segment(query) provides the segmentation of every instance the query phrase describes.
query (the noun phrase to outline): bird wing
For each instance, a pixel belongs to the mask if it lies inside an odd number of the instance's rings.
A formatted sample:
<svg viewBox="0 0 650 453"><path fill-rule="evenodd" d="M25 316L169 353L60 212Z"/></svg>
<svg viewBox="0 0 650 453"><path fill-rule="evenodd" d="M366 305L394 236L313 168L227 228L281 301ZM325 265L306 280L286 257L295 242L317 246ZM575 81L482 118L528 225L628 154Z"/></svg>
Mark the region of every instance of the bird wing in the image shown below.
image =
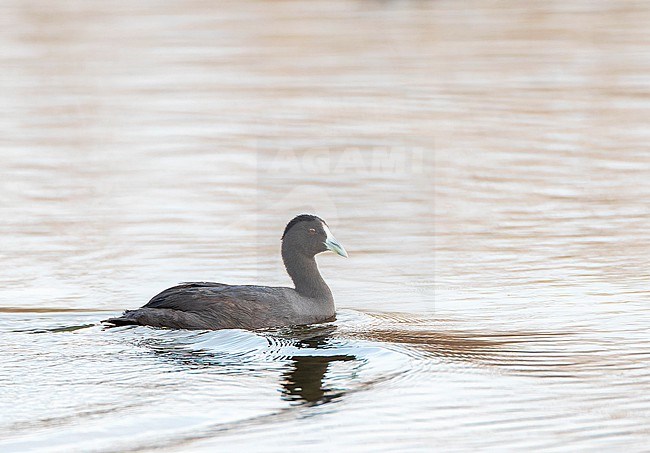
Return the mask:
<svg viewBox="0 0 650 453"><path fill-rule="evenodd" d="M156 295L145 305L141 308L163 308L184 311L195 311L206 308L206 299L213 302L224 298L225 294L221 294L223 290L228 288L231 285L207 282L187 282L167 289Z"/></svg>
<svg viewBox="0 0 650 453"><path fill-rule="evenodd" d="M278 318L282 320L290 318L289 308L284 301L283 292L285 288L277 288L247 285L230 285L207 282L193 282L182 284L165 290L152 298L143 308L168 309L200 315L206 321L212 320L220 325L240 325L244 327L268 324L269 317Z"/></svg>

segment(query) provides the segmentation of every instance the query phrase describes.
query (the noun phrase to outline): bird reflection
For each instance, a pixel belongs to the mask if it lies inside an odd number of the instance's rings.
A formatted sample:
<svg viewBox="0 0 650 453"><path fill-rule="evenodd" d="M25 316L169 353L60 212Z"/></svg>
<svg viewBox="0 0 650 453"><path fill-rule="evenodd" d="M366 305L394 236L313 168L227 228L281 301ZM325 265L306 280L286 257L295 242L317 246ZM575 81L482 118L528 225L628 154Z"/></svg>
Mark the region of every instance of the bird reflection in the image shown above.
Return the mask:
<svg viewBox="0 0 650 453"><path fill-rule="evenodd" d="M326 376L333 362L344 362L357 360L357 356L346 354L336 354L339 345L335 344L333 334L336 329L333 325L282 327L267 331L265 337L275 339L269 342L282 344L276 359L287 360L285 370L279 377L279 389L282 399L297 404L320 405L337 399L343 396L347 390L332 387L326 384ZM215 352L211 350L195 350L187 349L181 344L170 343L159 338L139 339L139 344L148 346L155 354L185 368L206 370L227 374L250 373L250 358L232 353ZM280 354L284 348L298 349L300 351L290 356Z"/></svg>
<svg viewBox="0 0 650 453"><path fill-rule="evenodd" d="M329 387L325 384L324 380L330 366L334 362L351 361L357 359L353 355L295 355L291 357L289 369L282 374L282 398L286 400L313 405L317 405L327 403L343 396L345 391ZM298 339L294 346L301 349L324 350L332 348L330 344L331 336L336 326L325 326L315 329L311 328L303 332L293 330L292 335L304 338Z"/></svg>

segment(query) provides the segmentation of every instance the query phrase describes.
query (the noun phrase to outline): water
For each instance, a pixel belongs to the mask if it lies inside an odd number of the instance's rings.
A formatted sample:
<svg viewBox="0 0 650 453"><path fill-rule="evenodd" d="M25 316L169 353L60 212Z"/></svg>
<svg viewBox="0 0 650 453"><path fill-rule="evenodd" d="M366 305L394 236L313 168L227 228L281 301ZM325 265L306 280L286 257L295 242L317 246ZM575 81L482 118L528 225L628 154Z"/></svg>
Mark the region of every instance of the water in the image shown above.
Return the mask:
<svg viewBox="0 0 650 453"><path fill-rule="evenodd" d="M296 2L7 2L0 5L0 103L0 172L0 358L0 449L6 451L134 451L295 450L317 446L330 451L463 450L644 450L650 440L649 232L650 166L650 55L647 49L650 10L646 2L376 2L372 1ZM279 237L290 216L305 211L321 214L350 253L349 260L324 254L318 262L337 299L338 319L330 324L263 331L186 332L133 327L104 330L98 321L146 302L153 294L182 280L288 285L279 257Z"/></svg>

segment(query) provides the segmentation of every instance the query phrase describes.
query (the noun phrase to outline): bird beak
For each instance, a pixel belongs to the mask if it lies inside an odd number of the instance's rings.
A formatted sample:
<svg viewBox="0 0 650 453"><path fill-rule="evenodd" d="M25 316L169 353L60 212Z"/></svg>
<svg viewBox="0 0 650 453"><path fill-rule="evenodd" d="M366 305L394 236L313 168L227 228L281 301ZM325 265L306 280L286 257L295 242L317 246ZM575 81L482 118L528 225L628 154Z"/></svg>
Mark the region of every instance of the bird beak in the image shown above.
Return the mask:
<svg viewBox="0 0 650 453"><path fill-rule="evenodd" d="M347 258L349 256L348 255L345 249L336 239L332 237L333 238L328 238L325 242L325 246L330 250L338 254L339 255Z"/></svg>
<svg viewBox="0 0 650 453"><path fill-rule="evenodd" d="M324 244L328 250L332 251L343 257L349 257L345 249L336 239L332 234L327 225L323 225L327 236Z"/></svg>

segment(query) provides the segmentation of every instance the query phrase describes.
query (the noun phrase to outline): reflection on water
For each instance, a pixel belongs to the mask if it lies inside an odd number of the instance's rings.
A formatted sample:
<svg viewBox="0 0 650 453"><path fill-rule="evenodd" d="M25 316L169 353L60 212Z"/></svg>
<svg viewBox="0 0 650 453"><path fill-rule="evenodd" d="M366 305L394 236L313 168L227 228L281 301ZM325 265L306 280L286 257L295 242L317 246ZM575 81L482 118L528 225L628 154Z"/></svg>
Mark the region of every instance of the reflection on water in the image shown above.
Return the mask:
<svg viewBox="0 0 650 453"><path fill-rule="evenodd" d="M324 386L324 378L331 364L335 362L356 360L356 356L340 354L319 356L301 355L292 356L289 369L283 373L282 387L285 399L293 401L303 401L314 404L326 403L339 398L344 395L344 391ZM300 340L295 346L302 350L306 349L311 350L327 347L329 337L321 335L307 339Z"/></svg>
<svg viewBox="0 0 650 453"><path fill-rule="evenodd" d="M233 336L231 332L219 333L206 333L197 338L191 335L185 339L176 337L170 342L165 336L136 340L165 360L173 361L175 366L179 365L189 369L209 369L233 375L252 372L250 366L259 365L258 360L271 360L280 365L282 371L279 377L279 385L273 384L273 388L280 387L283 399L300 403L321 404L330 402L343 396L346 388L332 386L326 382L326 375L337 362L344 362L358 360L353 354L338 354L339 348L333 343L336 326L332 325L301 326L269 330L265 336L260 337L252 333L240 332ZM84 327L72 326L68 328L59 328L46 330L52 332L72 331ZM108 327L107 332L115 328ZM228 344L235 348L230 350Z"/></svg>
<svg viewBox="0 0 650 453"><path fill-rule="evenodd" d="M0 311L0 449L10 451L213 451L223 449L286 451L287 446L326 445L332 450L429 451L433 445L455 450L645 450L650 422L649 270L650 129L648 3L580 0L533 2L374 1L246 2L165 1L57 2L5 0L0 7L0 102L4 114L0 116ZM310 210L327 219L350 253L349 261L322 255L318 263L338 302L337 321L326 325L264 331L187 332L128 327L104 330L96 322L124 309L140 306L161 289L186 280L288 285L279 256L279 237L289 217Z"/></svg>
<svg viewBox="0 0 650 453"><path fill-rule="evenodd" d="M85 431L74 428L80 419L99 420L108 428L83 442L107 446L116 441L113 432L123 439L124 423L138 425L142 410L155 415L167 434L156 441L133 433L132 441L118 449L181 448L226 438L241 442L266 432L266 426L281 426L297 437L306 410L337 402L362 405L363 411L383 418L394 412L383 404L388 399L410 407L434 395L440 412L430 414L436 423L476 405L458 402L458 391L463 391L463 398L505 404L505 414L522 404L535 404L545 415L533 419L536 425L552 427L556 416L567 417L554 401L560 394L581 400L582 410L593 411L591 396L579 393L600 382L603 368L621 371L633 363L608 351L606 342L561 332L487 332L450 330L450 320L410 315L361 313L341 309L336 323L253 332L234 330L210 332L157 329L131 326L107 329L87 321L97 318L98 313L79 314L75 324L65 325L70 315L57 313L35 317L33 313L15 314L0 325L8 346L21 352L8 362L2 377L11 384L5 397L37 388L36 399L11 417L4 445L10 449L20 449L52 437L51 430L67 429L84 439ZM29 407L43 396L62 392L93 392L92 402L73 400L73 406L51 407L47 413L34 414ZM599 399L616 401L626 389L613 387L599 391ZM629 368L631 375L648 376L645 366ZM481 421L483 408L476 417L466 420L466 428ZM631 409L626 418L644 417L643 413ZM635 352L637 361L650 357L650 352ZM579 423L584 430L593 425L588 419ZM537 389L536 380L543 378L546 384ZM21 417L21 412L34 415L29 421ZM43 359L48 363L49 372L41 369ZM23 341L25 333L31 334L31 341ZM30 432L32 440L19 440Z"/></svg>
<svg viewBox="0 0 650 453"><path fill-rule="evenodd" d="M283 394L287 400L303 400L310 403L326 403L342 396L344 392L336 392L331 389L323 388L323 378L331 362L347 360L353 360L355 357L347 356L321 357L297 356L292 358L293 362L290 369L283 375L284 381L282 382Z"/></svg>

